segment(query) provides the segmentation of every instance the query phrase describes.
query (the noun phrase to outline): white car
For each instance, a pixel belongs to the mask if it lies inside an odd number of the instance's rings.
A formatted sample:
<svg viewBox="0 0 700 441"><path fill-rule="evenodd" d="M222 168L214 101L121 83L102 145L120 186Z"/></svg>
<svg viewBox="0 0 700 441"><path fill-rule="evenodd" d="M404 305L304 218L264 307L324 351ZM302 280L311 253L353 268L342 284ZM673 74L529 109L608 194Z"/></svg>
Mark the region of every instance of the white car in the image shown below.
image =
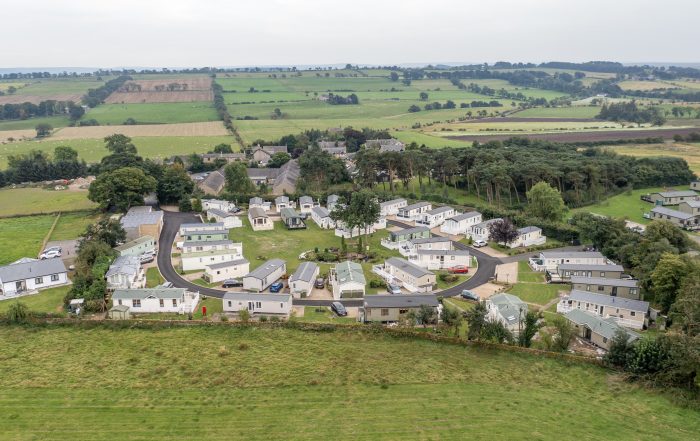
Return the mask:
<svg viewBox="0 0 700 441"><path fill-rule="evenodd" d="M43 260L52 258L61 257L62 253L61 249L59 248L55 248L51 249L48 249L43 252L39 257Z"/></svg>
<svg viewBox="0 0 700 441"><path fill-rule="evenodd" d="M487 246L487 242L483 240L476 240L473 244L473 246L478 248L482 247Z"/></svg>

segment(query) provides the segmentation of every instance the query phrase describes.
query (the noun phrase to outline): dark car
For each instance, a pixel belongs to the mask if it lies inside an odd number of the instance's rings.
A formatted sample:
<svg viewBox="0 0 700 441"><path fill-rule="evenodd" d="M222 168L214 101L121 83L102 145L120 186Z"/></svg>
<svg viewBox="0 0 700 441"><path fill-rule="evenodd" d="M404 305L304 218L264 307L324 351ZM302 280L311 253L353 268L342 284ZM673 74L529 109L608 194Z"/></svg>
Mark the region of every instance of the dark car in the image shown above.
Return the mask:
<svg viewBox="0 0 700 441"><path fill-rule="evenodd" d="M463 299L475 301L479 301L480 300L479 296L468 290L463 290L460 295Z"/></svg>
<svg viewBox="0 0 700 441"><path fill-rule="evenodd" d="M283 283L278 281L270 285L269 291L272 293L277 293L281 291L283 289L284 285Z"/></svg>
<svg viewBox="0 0 700 441"><path fill-rule="evenodd" d="M315 280L314 287L320 289L326 288L325 287L325 279L323 278L318 278Z"/></svg>
<svg viewBox="0 0 700 441"><path fill-rule="evenodd" d="M241 287L243 286L243 282L239 279L227 279L223 281L222 287L225 288Z"/></svg>
<svg viewBox="0 0 700 441"><path fill-rule="evenodd" d="M348 315L347 311L343 305L339 302L333 302L331 306L331 309L336 315L341 316L346 316Z"/></svg>

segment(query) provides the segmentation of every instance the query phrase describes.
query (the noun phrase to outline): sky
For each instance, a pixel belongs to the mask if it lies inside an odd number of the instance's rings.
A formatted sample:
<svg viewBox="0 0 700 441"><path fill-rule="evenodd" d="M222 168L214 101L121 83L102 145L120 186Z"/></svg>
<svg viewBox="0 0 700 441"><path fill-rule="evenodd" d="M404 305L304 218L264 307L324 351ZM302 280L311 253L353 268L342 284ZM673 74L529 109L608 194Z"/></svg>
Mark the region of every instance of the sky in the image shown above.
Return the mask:
<svg viewBox="0 0 700 441"><path fill-rule="evenodd" d="M696 23L700 13L700 0L360 0L24 0L0 0L0 9L4 17L0 30L0 67L172 67L360 64L365 65L387 65L417 63L521 61L525 62L606 60L626 62L700 62L700 27Z"/></svg>

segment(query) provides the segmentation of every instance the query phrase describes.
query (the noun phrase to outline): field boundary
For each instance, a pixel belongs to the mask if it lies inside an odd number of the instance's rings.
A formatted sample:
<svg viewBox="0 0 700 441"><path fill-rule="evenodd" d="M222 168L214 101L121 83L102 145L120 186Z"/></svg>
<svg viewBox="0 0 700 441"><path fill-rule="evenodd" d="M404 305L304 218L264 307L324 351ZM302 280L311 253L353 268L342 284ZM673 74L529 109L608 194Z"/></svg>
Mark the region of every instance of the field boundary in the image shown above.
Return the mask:
<svg viewBox="0 0 700 441"><path fill-rule="evenodd" d="M40 254L44 248L49 241L51 236L53 233L61 217L62 212L58 212L56 217L55 218L53 223L48 232L44 238L42 242L41 249L39 250Z"/></svg>
<svg viewBox="0 0 700 441"><path fill-rule="evenodd" d="M48 212L40 212L25 214L0 215L0 219L9 219L27 217L37 216L56 215L60 214L85 213L93 213L99 210L96 209L92 210L88 209L79 209L75 210L52 211Z"/></svg>

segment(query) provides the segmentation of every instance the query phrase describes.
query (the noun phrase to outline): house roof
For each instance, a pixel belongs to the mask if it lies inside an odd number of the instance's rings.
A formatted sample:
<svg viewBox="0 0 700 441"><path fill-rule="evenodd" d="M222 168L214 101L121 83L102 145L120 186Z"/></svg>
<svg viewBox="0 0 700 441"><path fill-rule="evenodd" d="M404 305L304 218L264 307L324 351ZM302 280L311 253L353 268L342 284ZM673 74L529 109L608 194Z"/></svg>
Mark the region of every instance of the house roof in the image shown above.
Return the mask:
<svg viewBox="0 0 700 441"><path fill-rule="evenodd" d="M616 296L610 296L603 294L598 294L586 291L576 290L572 290L569 295L569 299L578 301L619 308L646 313L649 308L649 303L645 301L629 299Z"/></svg>
<svg viewBox="0 0 700 441"><path fill-rule="evenodd" d="M209 246L230 245L234 243L230 240L216 240L214 241L185 241L183 244L183 248L190 246Z"/></svg>
<svg viewBox="0 0 700 441"><path fill-rule="evenodd" d="M312 208L312 212L316 214L318 216L322 218L329 217L329 213L327 209L319 206L320 207L314 207Z"/></svg>
<svg viewBox="0 0 700 441"><path fill-rule="evenodd" d="M540 231L541 233L541 229L539 227L533 226L526 226L528 227L519 228L518 230L518 234L522 235L523 234L527 234L527 233Z"/></svg>
<svg viewBox="0 0 700 441"><path fill-rule="evenodd" d="M224 222L217 222L215 223L184 223L180 225L180 230L186 232L191 230L195 230L200 231L198 230L206 229L206 227L210 227L212 229L224 229Z"/></svg>
<svg viewBox="0 0 700 441"><path fill-rule="evenodd" d="M253 208L249 208L248 212L250 217L257 218L264 217L268 217L268 216L262 208L258 207L251 207Z"/></svg>
<svg viewBox="0 0 700 441"><path fill-rule="evenodd" d="M266 293L262 294L258 293L236 292L229 292L223 295L223 300L230 300L247 302L248 301L267 301L282 302L286 303L291 302L292 294L280 294Z"/></svg>
<svg viewBox="0 0 700 441"><path fill-rule="evenodd" d="M333 204L338 202L339 198L339 196L334 194L327 196L327 202L326 200L327 205Z"/></svg>
<svg viewBox="0 0 700 441"><path fill-rule="evenodd" d="M430 243L449 242L452 240L447 237L437 236L432 236L434 237L412 239L410 242L415 245L417 244Z"/></svg>
<svg viewBox="0 0 700 441"><path fill-rule="evenodd" d="M687 201L681 202L681 204L686 204L690 207L695 208L700 208L700 200L691 200Z"/></svg>
<svg viewBox="0 0 700 441"><path fill-rule="evenodd" d="M604 319L598 316L582 310L577 309L573 309L564 315L570 321L578 325L582 325L587 327L594 333L611 340L615 335L618 330L622 330L626 332L628 336L628 342L633 342L639 339L640 335L635 332L626 329L616 324L612 318Z"/></svg>
<svg viewBox="0 0 700 441"><path fill-rule="evenodd" d="M526 303L516 296L505 293L499 293L489 298L489 301L498 309L501 316L510 324L518 323L522 313L526 313L528 307Z"/></svg>
<svg viewBox="0 0 700 441"><path fill-rule="evenodd" d="M620 265L607 265L585 264L581 264L565 263L558 266L559 270L564 270L573 271L577 270L592 271L603 271L620 272L624 272L624 268Z"/></svg>
<svg viewBox="0 0 700 441"><path fill-rule="evenodd" d="M435 215L455 210L452 207L448 206L441 206L443 207L438 207L428 211L426 214L433 215Z"/></svg>
<svg viewBox="0 0 700 441"><path fill-rule="evenodd" d="M299 203L302 204L313 204L313 199L309 196L301 196L299 199Z"/></svg>
<svg viewBox="0 0 700 441"><path fill-rule="evenodd" d="M262 205L266 202L260 197L254 197L249 199L249 205Z"/></svg>
<svg viewBox="0 0 700 441"><path fill-rule="evenodd" d="M272 191L273 194L281 194L285 192L292 192L296 189L296 184L299 178L300 172L300 168L296 159L292 159L279 168L280 174L275 179Z"/></svg>
<svg viewBox="0 0 700 441"><path fill-rule="evenodd" d="M199 155L203 158L210 159L245 159L245 155L246 154L238 152L240 153L208 153L201 154Z"/></svg>
<svg viewBox="0 0 700 441"><path fill-rule="evenodd" d="M467 250L446 250L423 249L415 251L419 255L426 255L447 256L469 256L470 252Z"/></svg>
<svg viewBox="0 0 700 441"><path fill-rule="evenodd" d="M400 208L400 211L409 211L427 206L433 205L429 202L422 201Z"/></svg>
<svg viewBox="0 0 700 441"><path fill-rule="evenodd" d="M137 274L140 270L141 266L140 259L138 256L127 255L118 257L115 260L110 266L108 270L105 275L105 277L109 277L113 275L120 274L126 274L132 276Z"/></svg>
<svg viewBox="0 0 700 441"><path fill-rule="evenodd" d="M424 268L414 264L402 258L395 257L391 257L385 261L385 265L389 265L399 269L404 272L413 276L414 277L421 277L433 274L433 273Z"/></svg>
<svg viewBox="0 0 700 441"><path fill-rule="evenodd" d="M558 252L548 251L544 251L539 254L545 259L552 258L556 259L567 258L569 259L574 258L605 258L600 252L594 251L562 251Z"/></svg>
<svg viewBox="0 0 700 441"><path fill-rule="evenodd" d="M364 299L364 308L414 308L426 305L424 306L437 307L438 305L438 300L435 294L402 294L398 295L376 295L366 296Z"/></svg>
<svg viewBox="0 0 700 441"><path fill-rule="evenodd" d="M419 227L415 227L407 228L397 231L390 232L391 235L411 235L413 234L425 232L430 230L428 227L424 226L417 226Z"/></svg>
<svg viewBox="0 0 700 441"><path fill-rule="evenodd" d="M133 211L132 213L133 208L119 220L123 228L136 228L141 225L153 225L162 221L163 217L163 211Z"/></svg>
<svg viewBox="0 0 700 441"><path fill-rule="evenodd" d="M186 290L183 288L165 288L161 287L159 288L126 289L118 289L113 292L112 297L114 299L140 299L142 300L151 297L159 299L175 299L184 297Z"/></svg>
<svg viewBox="0 0 700 441"><path fill-rule="evenodd" d="M493 218L495 219L490 219L482 222L473 226L472 228L477 229L483 228L487 228L492 224L498 221L502 221L502 218Z"/></svg>
<svg viewBox="0 0 700 441"><path fill-rule="evenodd" d="M221 190L225 183L225 176L220 170L216 170L211 172L201 181L199 185L211 189L214 193L218 193Z"/></svg>
<svg viewBox="0 0 700 441"><path fill-rule="evenodd" d="M67 271L61 258L51 258L53 259L37 260L22 263L18 263L2 266L0 266L0 280L5 283L24 280L32 278L62 273L66 273Z"/></svg>
<svg viewBox="0 0 700 441"><path fill-rule="evenodd" d="M261 149L266 152L272 154L282 152L286 153L287 151L287 147L285 144L284 146L280 145L275 145L277 146L262 146Z"/></svg>
<svg viewBox="0 0 700 441"><path fill-rule="evenodd" d="M481 216L481 213L476 211L470 211L472 212L463 213L452 217L446 220L448 220L457 222L479 216Z"/></svg>
<svg viewBox="0 0 700 441"><path fill-rule="evenodd" d="M237 259L235 260L206 265L207 268L212 269L218 269L227 268L233 266L241 265L242 264L249 263L248 259L242 258L241 259Z"/></svg>
<svg viewBox="0 0 700 441"><path fill-rule="evenodd" d="M655 206L651 211L651 212L683 220L692 219L695 215L675 210L660 206Z"/></svg>
<svg viewBox="0 0 700 441"><path fill-rule="evenodd" d="M692 190L681 190L677 191L671 191L654 193L660 195L665 198L684 197L688 197L697 196L696 192Z"/></svg>
<svg viewBox="0 0 700 441"><path fill-rule="evenodd" d="M285 265L285 261L281 259L272 259L267 261L243 277L250 277L255 278L261 280L265 278L273 273Z"/></svg>
<svg viewBox="0 0 700 441"><path fill-rule="evenodd" d="M188 229L184 231L184 235L207 235L205 234L214 235L223 234L228 235L228 229L224 228L217 228L211 229L206 229L202 228L198 229Z"/></svg>
<svg viewBox="0 0 700 441"><path fill-rule="evenodd" d="M381 139L367 140L365 144L366 147L378 147L381 152L394 151L402 151L404 148L404 144L399 141L395 139L391 138L392 139Z"/></svg>
<svg viewBox="0 0 700 441"><path fill-rule="evenodd" d="M361 265L357 263L349 261L345 261L336 265L336 272L338 281L342 284L345 283L355 282L360 283L364 285L366 281Z"/></svg>
<svg viewBox="0 0 700 441"><path fill-rule="evenodd" d="M120 251L124 251L144 243L150 242L154 242L154 237L147 235L138 238L125 243L116 247L115 246L115 250Z"/></svg>
<svg viewBox="0 0 700 441"><path fill-rule="evenodd" d="M346 141L318 141L318 145L321 149L330 148L345 148L346 146Z"/></svg>
<svg viewBox="0 0 700 441"><path fill-rule="evenodd" d="M402 198L396 198L398 199L393 199L388 201L382 202L380 203L380 207L385 207L389 206L406 202L406 199Z"/></svg>
<svg viewBox="0 0 700 441"><path fill-rule="evenodd" d="M594 285L614 286L634 288L638 286L638 281L633 279L616 279L597 277L593 277L571 276L571 284L577 284L581 283L585 284Z"/></svg>
<svg viewBox="0 0 700 441"><path fill-rule="evenodd" d="M309 283L313 282L318 266L316 263L310 262L303 262L297 269L294 273L290 278L290 281L295 281L299 280L309 282Z"/></svg>
<svg viewBox="0 0 700 441"><path fill-rule="evenodd" d="M285 196L279 196L275 198L275 205L284 204L288 204L290 200L289 201L289 197Z"/></svg>
<svg viewBox="0 0 700 441"><path fill-rule="evenodd" d="M250 179L260 180L261 179L275 179L280 173L280 168L263 168L258 167L258 168L247 168L247 174Z"/></svg>
<svg viewBox="0 0 700 441"><path fill-rule="evenodd" d="M210 217L215 216L224 218L231 217L235 217L235 215L231 213L218 209L210 209L208 210L207 211L207 216Z"/></svg>
<svg viewBox="0 0 700 441"><path fill-rule="evenodd" d="M280 215L285 218L301 218L301 217L293 208L289 207L285 207L280 211Z"/></svg>

